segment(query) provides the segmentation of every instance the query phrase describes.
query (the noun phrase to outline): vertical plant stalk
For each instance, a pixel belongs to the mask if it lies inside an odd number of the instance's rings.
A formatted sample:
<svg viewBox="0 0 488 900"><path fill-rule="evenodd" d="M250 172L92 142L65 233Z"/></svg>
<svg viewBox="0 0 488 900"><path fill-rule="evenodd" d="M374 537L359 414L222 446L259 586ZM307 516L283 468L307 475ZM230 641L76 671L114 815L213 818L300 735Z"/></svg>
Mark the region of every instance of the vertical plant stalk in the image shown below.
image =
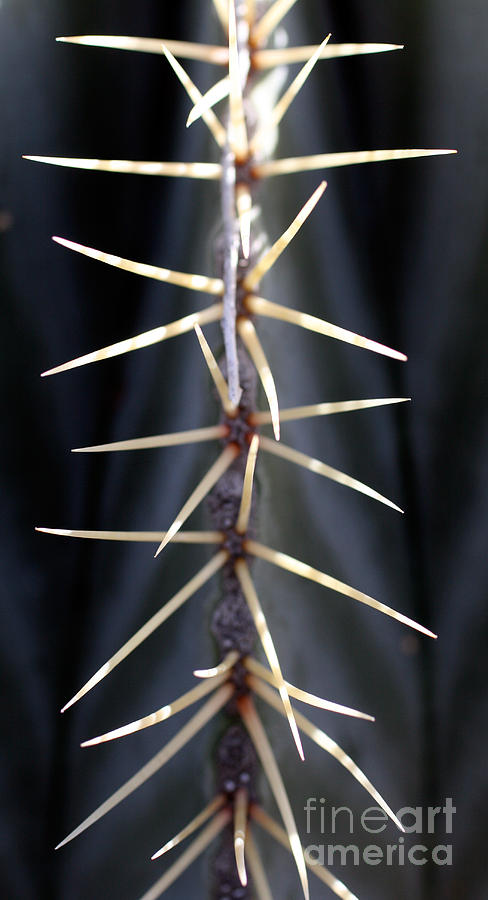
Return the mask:
<svg viewBox="0 0 488 900"><path fill-rule="evenodd" d="M236 212L235 199L236 182L235 159L228 143L226 143L222 158L221 203L224 238L224 260L223 279L224 285L222 327L225 349L229 397L230 403L237 407L242 393L239 382L239 366L237 349L236 328L237 308L236 304L237 284L237 269L239 254L239 235Z"/></svg>
<svg viewBox="0 0 488 900"><path fill-rule="evenodd" d="M203 119L219 149L220 161L186 163L29 156L32 161L81 169L218 181L220 188L221 234L220 270L215 277L180 272L127 259L59 237L56 243L94 260L145 277L211 295L214 302L202 311L92 352L42 373L51 375L158 343L195 329L207 367L215 383L222 408L217 424L171 435L156 435L79 448L75 452L134 451L207 441L221 441L221 453L164 532L130 532L39 528L44 533L88 539L160 542L156 555L171 542L213 544L218 548L208 563L107 660L63 708L63 712L93 688L216 574L221 575L220 598L212 614L211 629L218 647L219 662L192 673L203 681L154 713L84 742L85 747L120 738L162 722L211 694L204 704L155 757L104 802L57 846L63 846L107 813L170 760L215 714L224 711L226 725L216 745L216 797L154 855L156 860L203 828L177 860L146 892L141 900L156 900L219 834L221 843L213 859L212 878L215 897L238 890L241 898L251 897L253 876L257 896L269 900L272 893L248 823L250 815L290 849L295 861L303 896L308 900L309 892L305 861L291 806L270 744L252 698L258 696L287 717L299 753L303 756L298 727L341 763L397 823L402 826L368 778L328 736L292 708L290 697L332 712L370 719L367 715L304 691L286 681L250 570L255 556L364 604L433 638L435 634L397 611L325 573L255 540L256 466L260 427L272 423L276 441L261 436L262 449L395 508L400 509L372 488L310 456L278 443L280 436L280 411L273 373L258 333L260 317L273 318L402 362L405 354L318 318L258 296L261 281L306 222L326 188L323 181L281 235L263 252L257 221L256 196L262 179L310 170L454 152L446 150L400 150L358 151L282 159L268 158L269 138L321 59L400 49L396 44L330 44L330 34L319 44L306 47L267 47L276 29L297 0L212 0L228 39L223 46L122 36L77 36L59 39L72 43L162 54L194 103L187 124ZM318 403L281 411L283 421L348 412L402 402L406 397ZM254 102L254 88L273 66L304 63L280 98L267 94L268 108ZM180 62L181 57L228 68L204 96ZM260 759L285 824L285 832L258 807ZM205 532L182 532L182 525L206 495L212 529ZM225 356L219 365L201 328L215 321L221 323ZM314 873L340 897L353 897L344 884L322 869ZM269 671L250 656L259 635L270 666ZM258 377L269 402L269 412L257 408ZM213 108L225 100L225 125Z"/></svg>

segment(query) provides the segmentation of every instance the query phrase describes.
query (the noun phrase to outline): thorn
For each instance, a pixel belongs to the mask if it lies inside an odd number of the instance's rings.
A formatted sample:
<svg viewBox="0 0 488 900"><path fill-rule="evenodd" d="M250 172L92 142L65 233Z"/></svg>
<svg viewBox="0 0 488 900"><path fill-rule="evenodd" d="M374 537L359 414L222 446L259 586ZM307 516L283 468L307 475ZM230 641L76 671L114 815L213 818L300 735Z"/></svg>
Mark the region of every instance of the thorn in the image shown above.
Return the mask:
<svg viewBox="0 0 488 900"><path fill-rule="evenodd" d="M246 276L243 282L244 288L250 292L254 289L291 242L307 219L324 193L326 186L326 182L322 181L321 183L301 209L291 224L269 250L267 250L255 266Z"/></svg>
<svg viewBox="0 0 488 900"><path fill-rule="evenodd" d="M314 707L341 714L374 722L376 718L349 707L334 703L302 690L291 684L287 681L284 682L290 696L302 702ZM272 673L251 656L245 658L244 663L248 671L277 688L276 682Z"/></svg>
<svg viewBox="0 0 488 900"><path fill-rule="evenodd" d="M61 710L62 714L85 695L106 676L176 611L220 569L224 566L228 558L228 552L221 550L166 603L97 671Z"/></svg>
<svg viewBox="0 0 488 900"><path fill-rule="evenodd" d="M249 149L242 93L242 78L246 75L246 71L241 72L241 65L239 49L237 41L237 30L235 0L229 0L229 14L228 18L229 26L229 78L230 82L229 99L229 141L230 147L237 161L241 162L247 160L249 153ZM247 71L249 67L249 57L247 57Z"/></svg>
<svg viewBox="0 0 488 900"><path fill-rule="evenodd" d="M392 820L402 832L406 831L400 821L382 797L362 771L342 749L338 744L300 713L294 711L300 728L305 733L319 746L331 755L345 768L350 772L353 776ZM254 691L271 706L283 715L282 707L276 693L254 676L250 676L249 680Z"/></svg>
<svg viewBox="0 0 488 900"><path fill-rule="evenodd" d="M237 700L238 707L242 718L254 744L280 812L287 831L287 839L295 860L305 900L309 900L309 894L308 881L303 850L299 838L294 818L284 784L272 749L263 726L249 694Z"/></svg>
<svg viewBox="0 0 488 900"><path fill-rule="evenodd" d="M235 571L237 575L257 631L277 685L284 709L300 758L304 760L303 749L288 693L274 644L258 597L246 562L241 558L235 564Z"/></svg>
<svg viewBox="0 0 488 900"><path fill-rule="evenodd" d="M229 685L223 685L215 693L163 748L144 766L115 792L62 841L56 846L56 850L65 845L83 832L115 807L138 788L160 769L188 743L216 714L229 700L233 693L233 688Z"/></svg>
<svg viewBox="0 0 488 900"><path fill-rule="evenodd" d="M106 253L53 235L52 240L60 245L93 259L134 274L173 284L193 290L218 295L222 295L224 286L222 280L199 275L194 275L136 262Z"/></svg>
<svg viewBox="0 0 488 900"><path fill-rule="evenodd" d="M312 567L285 554L272 549L255 541L247 540L245 544L246 551L277 566L365 604L426 635L435 639L438 636L411 619L377 601L373 598L338 580Z"/></svg>
<svg viewBox="0 0 488 900"><path fill-rule="evenodd" d="M82 35L69 37L57 37L55 41L94 47L143 52L161 55L163 52L162 47L163 43L174 56L184 58L197 60L219 65L228 65L228 48L224 46L218 46L187 42L160 39L123 36Z"/></svg>
<svg viewBox="0 0 488 900"><path fill-rule="evenodd" d="M226 426L213 426L185 431L134 439L72 449L72 453L123 451L158 448L203 442L220 439L226 436L227 432Z"/></svg>
<svg viewBox="0 0 488 900"><path fill-rule="evenodd" d="M308 46L289 47L282 49L275 49L257 50L252 53L252 66L258 70L271 68L277 66L306 62L317 49L319 45L306 45ZM327 59L385 52L404 49L404 45L381 43L345 43L335 44L329 43L321 50L320 59Z"/></svg>
<svg viewBox="0 0 488 900"><path fill-rule="evenodd" d="M362 493L401 513L404 511L391 501L367 485L348 475L318 460L287 446L280 442L273 441L266 437L262 436L261 441L262 446L265 451L299 465L311 472L317 473L338 483Z"/></svg>
<svg viewBox="0 0 488 900"><path fill-rule="evenodd" d="M54 157L38 156L23 156L22 159L58 166L86 170L133 174L179 177L184 177L211 180L220 180L222 169L220 164L203 163L165 162L136 161L81 158Z"/></svg>
<svg viewBox="0 0 488 900"><path fill-rule="evenodd" d="M119 531L81 530L55 529L36 526L35 531L59 536L99 540L136 542L159 543L165 536L166 532L141 532ZM173 539L177 543L200 544L220 544L223 540L223 533L216 531L180 531Z"/></svg>
<svg viewBox="0 0 488 900"><path fill-rule="evenodd" d="M216 812L223 807L225 803L225 795L219 794L206 806L202 812L198 815L174 837L156 852L151 856L151 860L155 860L177 846L188 837L211 817Z"/></svg>
<svg viewBox="0 0 488 900"><path fill-rule="evenodd" d="M127 736L167 720L177 713L192 705L203 697L215 690L226 678L226 674L202 682L170 704L165 705L153 713L130 723L81 743L82 748L92 747L112 740Z"/></svg>
<svg viewBox="0 0 488 900"><path fill-rule="evenodd" d="M247 0L246 7L247 7L246 14L248 25L251 30L255 22L256 14L256 0Z"/></svg>
<svg viewBox="0 0 488 900"><path fill-rule="evenodd" d="M228 96L229 92L230 81L228 76L216 82L203 96L201 100L191 109L186 122L186 127L189 127L202 116L203 111L210 109L224 98Z"/></svg>
<svg viewBox="0 0 488 900"><path fill-rule="evenodd" d="M320 57L331 36L329 33L318 47L314 50L312 54L273 109L265 124L257 131L252 140L250 147L251 154L255 154L259 149L263 136L270 130L277 127L288 109L308 78Z"/></svg>
<svg viewBox="0 0 488 900"><path fill-rule="evenodd" d="M246 297L246 306L251 313L281 320L315 332L371 351L401 361L407 361L406 355L375 341L371 340L314 316L271 302L261 297L250 296Z"/></svg>
<svg viewBox="0 0 488 900"><path fill-rule="evenodd" d="M253 45L257 46L265 44L271 33L281 21L297 0L275 0L275 1L252 29L251 36Z"/></svg>
<svg viewBox="0 0 488 900"><path fill-rule="evenodd" d="M234 850L238 875L240 882L243 887L247 887L247 875L245 861L245 852L249 798L246 788L242 787L236 791L234 799Z"/></svg>
<svg viewBox="0 0 488 900"><path fill-rule="evenodd" d="M256 893L256 900L273 900L266 874L264 866L251 830L248 825L245 851L247 860L251 874L254 888ZM288 848L288 841L286 845Z"/></svg>
<svg viewBox="0 0 488 900"><path fill-rule="evenodd" d="M213 0L213 3L220 21L225 32L227 34L228 26L228 13L227 0Z"/></svg>
<svg viewBox="0 0 488 900"><path fill-rule="evenodd" d="M236 458L240 451L236 445L228 445L211 467L192 493L180 511L178 515L166 533L156 552L155 557L157 557L171 540L194 510L204 498Z"/></svg>
<svg viewBox="0 0 488 900"><path fill-rule="evenodd" d="M167 325L161 326L128 339L121 341L75 359L42 373L41 377L45 377L98 361L103 360L129 352L140 349L185 333L191 330L197 322L200 325L216 321L221 318L223 308L222 303L217 303L199 312L191 314Z"/></svg>
<svg viewBox="0 0 488 900"><path fill-rule="evenodd" d="M411 150L387 150L365 151L323 154L300 157L280 159L261 163L253 167L253 174L258 178L305 171L375 162L444 155L455 154L458 150L445 149L433 150L413 149Z"/></svg>
<svg viewBox="0 0 488 900"><path fill-rule="evenodd" d="M240 507L235 529L238 534L245 534L248 527L251 510L254 475L256 462L260 439L258 435L253 435L248 453L243 485Z"/></svg>
<svg viewBox="0 0 488 900"><path fill-rule="evenodd" d="M192 101L194 105L198 103L202 100L202 95L179 62L175 58L169 49L167 44L163 44L162 49L167 59L184 88ZM225 130L211 109L202 111L202 117L217 143L220 147L224 146L226 139L226 134Z"/></svg>
<svg viewBox="0 0 488 900"><path fill-rule="evenodd" d="M230 821L231 817L231 813L227 808L218 813L195 840L190 845L187 849L153 886L146 892L140 900L157 900L191 864L209 845Z"/></svg>
<svg viewBox="0 0 488 900"><path fill-rule="evenodd" d="M358 900L357 896L351 893L345 885L338 879L326 868L319 865L315 860L312 862L305 856L305 861L306 865L315 876L324 883L342 900ZM288 838L286 832L260 807L256 804L252 804L250 812L251 817L265 830L270 834L289 851L290 851Z"/></svg>
<svg viewBox="0 0 488 900"><path fill-rule="evenodd" d="M213 354L200 326L196 323L195 330L202 352L215 386L220 398L224 411L229 417L235 417L238 408L230 402L228 385Z"/></svg>
<svg viewBox="0 0 488 900"><path fill-rule="evenodd" d="M290 421L317 416L321 416L354 411L398 403L408 402L412 398L387 398L383 399L372 399L351 401L329 402L322 403L285 409L280 409L280 417L281 421ZM267 424L271 423L271 417L268 411L255 412L250 415L249 420L251 425Z"/></svg>
<svg viewBox="0 0 488 900"><path fill-rule="evenodd" d="M268 400L274 432L276 440L280 440L280 424L278 399L274 379L254 326L250 320L246 318L242 318L238 320L237 327L238 332L250 355L257 370Z"/></svg>
<svg viewBox="0 0 488 900"><path fill-rule="evenodd" d="M239 658L239 652L235 650L228 653L220 664L211 668L206 669L194 670L193 675L198 678L213 678L218 675L222 674L232 669Z"/></svg>

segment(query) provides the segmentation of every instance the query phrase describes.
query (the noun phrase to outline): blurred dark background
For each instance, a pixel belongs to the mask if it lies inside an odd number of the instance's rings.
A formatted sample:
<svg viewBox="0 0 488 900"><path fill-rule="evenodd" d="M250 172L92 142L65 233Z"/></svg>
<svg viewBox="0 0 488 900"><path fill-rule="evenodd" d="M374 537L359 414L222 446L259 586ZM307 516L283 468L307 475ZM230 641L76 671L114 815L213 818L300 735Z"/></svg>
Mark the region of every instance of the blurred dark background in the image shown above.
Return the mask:
<svg viewBox="0 0 488 900"><path fill-rule="evenodd" d="M215 453L213 446L91 456L69 456L72 447L211 424L217 413L194 335L41 381L41 370L203 307L207 298L126 274L70 253L49 240L55 234L136 260L212 274L212 241L218 218L218 187L211 183L71 171L21 161L21 154L160 160L217 160L202 123L184 131L190 102L160 57L55 44L56 35L100 33L221 41L211 2L158 3L3 0L0 4L1 113L0 256L2 275L2 618L0 662L2 675L1 823L2 896L14 900L127 900L141 896L168 863L150 864L147 858L207 802L212 790L211 753L219 725L212 726L133 797L58 855L52 847L181 727L182 719L98 749L80 751L79 741L150 712L189 689L192 668L211 664L216 654L206 627L219 585L200 593L115 673L63 717L58 709L114 650L205 562L207 550L173 546L155 563L149 545L96 544L34 534L34 526L159 530L167 526ZM266 295L401 349L410 356L406 365L279 324L264 323L260 331L275 374L282 406L375 396L412 396L413 404L288 425L282 429L285 441L371 484L407 510L404 518L364 497L277 460L260 460L260 534L262 539L360 588L440 633L434 644L370 610L261 564L255 574L286 673L299 686L377 715L375 726L314 711L311 716L357 760L393 808L456 805L453 832L408 837L428 846L453 843L453 865L353 867L335 871L361 899L487 900L485 831L487 741L486 492L486 357L488 76L486 67L487 7L482 0L299 1L285 20L292 44L318 42L330 29L334 41L405 42L405 52L320 63L284 123L278 155L395 147L458 147L459 156L331 170L326 196L262 290ZM308 796L351 807L358 815L373 802L339 765L307 742L305 767L299 765L284 724L264 709L303 835ZM282 231L321 178L321 172L272 179L263 191L264 222L272 238ZM299 896L291 858L269 846L265 855L271 878L282 899ZM170 892L175 897L207 897L206 862L199 861ZM215 81L216 69L188 64L202 90ZM372 842L396 843L394 825ZM217 326L206 330L214 348L221 342ZM205 526L201 510L189 527ZM312 898L326 892L313 879ZM317 832L307 842L328 842Z"/></svg>

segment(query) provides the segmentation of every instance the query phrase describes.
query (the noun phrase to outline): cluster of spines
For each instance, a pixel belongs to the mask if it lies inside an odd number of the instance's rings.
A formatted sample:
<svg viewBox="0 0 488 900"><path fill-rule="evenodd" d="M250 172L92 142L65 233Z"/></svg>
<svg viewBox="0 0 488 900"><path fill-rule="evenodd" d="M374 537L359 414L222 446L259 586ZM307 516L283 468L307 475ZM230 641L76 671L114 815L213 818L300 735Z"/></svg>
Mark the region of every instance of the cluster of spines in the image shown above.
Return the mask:
<svg viewBox="0 0 488 900"><path fill-rule="evenodd" d="M321 183L280 238L256 260L251 253L253 196L260 179L276 175L353 164L454 152L443 150L403 150L338 153L274 160L264 158L262 151L270 130L276 127L319 59L401 49L399 44L331 44L329 34L320 45L280 49L265 47L269 37L296 0L276 0L257 18L254 0L236 6L236 0L214 0L214 5L229 38L227 47L146 38L83 36L58 39L74 43L164 54L193 102L188 125L202 117L222 152L221 163L187 163L29 157L37 161L92 170L199 178L230 183L232 194L224 271L216 278L179 272L125 259L60 238L53 238L61 245L126 271L209 294L219 299L206 309L48 370L45 376L147 346L194 329L223 408L219 422L208 427L81 448L73 452L103 452L161 447L216 440L224 447L165 532L89 531L41 528L44 532L72 537L156 543L156 557L169 542L215 545L214 556L109 659L63 708L63 712L91 690L189 598L227 565L231 567L262 645L269 669L237 646L228 649L219 665L194 672L200 683L169 704L145 717L82 743L86 747L121 737L158 723L211 695L180 731L151 760L60 843L59 848L92 825L168 762L216 713L231 704L238 712L268 779L285 826L286 832L260 808L247 766L240 773L240 780L224 779L217 796L188 825L151 857L158 858L201 829L184 853L141 900L156 900L225 827L232 829L236 868L241 885L247 885L246 860L259 900L269 900L271 892L251 829L256 822L292 851L305 898L309 897L305 860L288 797L268 738L253 702L254 694L286 717L302 759L301 731L346 767L400 829L402 825L362 771L340 747L292 706L291 698L322 709L371 720L371 716L305 692L285 680L248 563L254 556L365 604L433 638L431 631L333 576L257 541L249 528L258 450L284 458L399 510L397 505L358 480L280 442L280 422L360 410L405 401L398 398L326 402L279 411L275 381L253 322L263 316L278 319L398 360L407 359L402 353L306 313L277 304L255 294L261 280L292 240L323 195L327 183ZM237 462L242 476L238 509L229 528L194 532L181 530L188 517ZM305 63L275 106L268 121L249 133L244 98L251 80L269 67ZM269 404L269 412L242 407L238 360L244 348L256 368ZM203 96L176 57L199 60L228 67L228 73ZM231 328L230 343L234 342L235 364L233 371L228 340L225 378L200 327L219 320ZM348 889L326 869L314 864L312 871L341 898L354 898ZM227 96L229 112L225 128L212 108ZM260 426L272 424L274 440L260 433Z"/></svg>

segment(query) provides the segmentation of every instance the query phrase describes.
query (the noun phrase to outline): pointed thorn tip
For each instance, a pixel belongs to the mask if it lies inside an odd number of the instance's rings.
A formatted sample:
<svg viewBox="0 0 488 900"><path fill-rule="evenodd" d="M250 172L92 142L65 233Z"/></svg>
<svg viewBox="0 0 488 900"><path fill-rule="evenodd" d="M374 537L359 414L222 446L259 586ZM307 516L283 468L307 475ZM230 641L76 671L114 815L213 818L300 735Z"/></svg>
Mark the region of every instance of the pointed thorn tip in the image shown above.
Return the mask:
<svg viewBox="0 0 488 900"><path fill-rule="evenodd" d="M154 555L154 559L158 557L167 544L167 542L162 542L161 544Z"/></svg>

